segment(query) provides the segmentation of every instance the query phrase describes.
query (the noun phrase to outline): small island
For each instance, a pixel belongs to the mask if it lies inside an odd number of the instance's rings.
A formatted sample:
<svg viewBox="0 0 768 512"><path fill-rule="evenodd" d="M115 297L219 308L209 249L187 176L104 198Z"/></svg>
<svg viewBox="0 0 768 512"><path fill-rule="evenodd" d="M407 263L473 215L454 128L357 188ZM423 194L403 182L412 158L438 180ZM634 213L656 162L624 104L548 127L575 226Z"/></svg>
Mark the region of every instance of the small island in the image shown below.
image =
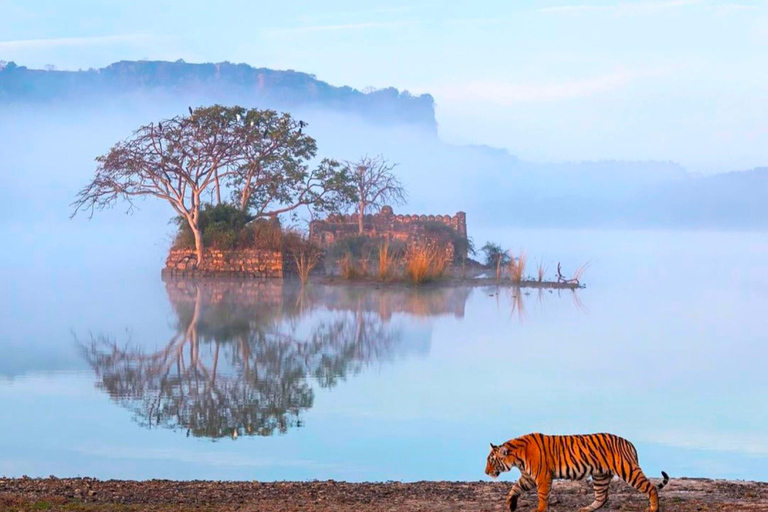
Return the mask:
<svg viewBox="0 0 768 512"><path fill-rule="evenodd" d="M317 159L317 141L307 134L305 122L275 111L216 105L189 110L188 114L141 126L129 138L114 145L108 153L96 159L98 166L93 180L76 195L73 216L82 210L90 214L124 201L131 212L135 200L149 196L165 200L176 213L177 231L162 273L164 278L179 279L217 277L267 278L297 276L303 285L313 279L328 283L347 282L466 284L487 285L491 283L520 287L580 288L585 264L567 278L558 262L556 280L548 278L549 263L537 262L534 277L528 272L526 252L515 254L490 241L478 249L467 231L467 214L461 210L453 215L395 214L392 205L405 205L408 195L394 171L397 165L380 155L342 162L329 158ZM484 258L483 264L472 258L480 253Z"/></svg>

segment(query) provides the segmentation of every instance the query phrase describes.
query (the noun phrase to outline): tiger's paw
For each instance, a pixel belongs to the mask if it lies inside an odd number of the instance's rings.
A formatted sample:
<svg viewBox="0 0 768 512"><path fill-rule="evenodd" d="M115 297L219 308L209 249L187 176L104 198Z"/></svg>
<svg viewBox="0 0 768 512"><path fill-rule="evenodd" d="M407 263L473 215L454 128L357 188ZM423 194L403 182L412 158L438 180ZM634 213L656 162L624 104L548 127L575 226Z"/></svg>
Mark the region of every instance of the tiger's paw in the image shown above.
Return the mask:
<svg viewBox="0 0 768 512"><path fill-rule="evenodd" d="M514 512L517 508L518 496L514 495L516 496L507 496L506 501L506 503L510 512Z"/></svg>
<svg viewBox="0 0 768 512"><path fill-rule="evenodd" d="M594 504L578 509L578 512L593 512L607 505L610 502L607 500L601 504Z"/></svg>

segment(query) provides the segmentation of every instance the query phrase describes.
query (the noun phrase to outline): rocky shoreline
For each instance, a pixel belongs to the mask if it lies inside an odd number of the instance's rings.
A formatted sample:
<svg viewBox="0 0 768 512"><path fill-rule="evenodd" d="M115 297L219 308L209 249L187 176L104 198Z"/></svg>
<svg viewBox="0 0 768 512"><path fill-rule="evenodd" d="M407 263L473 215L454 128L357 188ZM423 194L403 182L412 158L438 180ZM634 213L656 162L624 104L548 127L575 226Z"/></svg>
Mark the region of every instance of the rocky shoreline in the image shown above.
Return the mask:
<svg viewBox="0 0 768 512"><path fill-rule="evenodd" d="M507 482L480 482L350 483L330 481L295 482L239 482L155 480L147 481L104 481L88 478L60 479L51 477L46 479L18 478L0 478L0 510L25 512L41 510L87 512L157 511L180 512L219 511L265 512L290 511L344 512L391 511L425 511L436 512L469 511L487 512L504 510L504 497L511 484ZM768 483L683 478L673 479L661 493L661 510L668 512L718 511L739 512L768 511ZM556 482L551 496L550 512L574 511L592 502L592 492L589 482ZM603 510L644 511L648 504L643 496L622 482L614 481L611 485L611 499ZM531 493L520 500L518 511L535 510L535 494Z"/></svg>

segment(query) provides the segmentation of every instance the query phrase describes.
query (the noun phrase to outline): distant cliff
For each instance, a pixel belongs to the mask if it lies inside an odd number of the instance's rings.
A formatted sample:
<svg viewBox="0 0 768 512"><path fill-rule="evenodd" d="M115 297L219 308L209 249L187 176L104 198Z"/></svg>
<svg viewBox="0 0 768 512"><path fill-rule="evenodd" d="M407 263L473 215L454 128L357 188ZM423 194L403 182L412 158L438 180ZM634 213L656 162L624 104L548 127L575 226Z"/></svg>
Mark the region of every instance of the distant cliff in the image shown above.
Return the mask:
<svg viewBox="0 0 768 512"><path fill-rule="evenodd" d="M458 146L442 143L437 136L434 101L430 95L414 96L391 88L366 93L347 87L334 87L305 73L254 68L246 65L140 61L115 63L102 69L74 72L29 69L8 63L0 71L0 134L2 158L1 172L6 172L4 201L0 202L0 221L54 220L69 211L71 197L93 173L92 159L142 124L187 111L188 106L222 103L290 111L309 123L323 155L339 159L382 153L398 165L409 193L408 213L416 214L462 210L469 212L473 231L476 227L635 228L768 229L768 168L706 176L693 176L676 163L655 161L531 162L516 158L503 149L480 146Z"/></svg>
<svg viewBox="0 0 768 512"><path fill-rule="evenodd" d="M380 125L412 125L436 133L434 99L428 94L417 96L390 87L365 93L349 87L335 87L317 79L312 75L291 70L283 71L226 62L213 64L191 64L180 60L175 62L155 61L121 61L100 69L90 69L86 71L65 71L29 69L11 62L0 67L0 103L37 103L55 101L87 101L125 95L160 93L230 102L234 99L253 105L258 102L267 106L321 108L357 115L369 122Z"/></svg>

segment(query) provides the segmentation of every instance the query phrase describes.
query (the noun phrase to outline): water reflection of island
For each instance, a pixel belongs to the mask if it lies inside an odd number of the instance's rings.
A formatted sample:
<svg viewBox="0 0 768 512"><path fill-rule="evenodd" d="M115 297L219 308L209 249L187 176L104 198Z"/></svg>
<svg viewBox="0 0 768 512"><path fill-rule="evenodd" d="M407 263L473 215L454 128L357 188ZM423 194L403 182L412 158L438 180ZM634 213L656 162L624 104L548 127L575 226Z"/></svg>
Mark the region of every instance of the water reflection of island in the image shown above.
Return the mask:
<svg viewBox="0 0 768 512"><path fill-rule="evenodd" d="M301 412L312 407L314 399L313 383L328 389L372 363L429 351L430 335L428 324L409 321L409 317L462 316L470 291L467 287L426 290L317 287L304 291L289 284L275 281L170 281L165 285L177 320L176 333L160 350L148 350L140 343L120 344L106 337L93 338L83 351L99 380L98 385L118 403L132 411L137 422L149 428L162 427L187 430L187 435L215 438L248 435L268 436L301 425Z"/></svg>

